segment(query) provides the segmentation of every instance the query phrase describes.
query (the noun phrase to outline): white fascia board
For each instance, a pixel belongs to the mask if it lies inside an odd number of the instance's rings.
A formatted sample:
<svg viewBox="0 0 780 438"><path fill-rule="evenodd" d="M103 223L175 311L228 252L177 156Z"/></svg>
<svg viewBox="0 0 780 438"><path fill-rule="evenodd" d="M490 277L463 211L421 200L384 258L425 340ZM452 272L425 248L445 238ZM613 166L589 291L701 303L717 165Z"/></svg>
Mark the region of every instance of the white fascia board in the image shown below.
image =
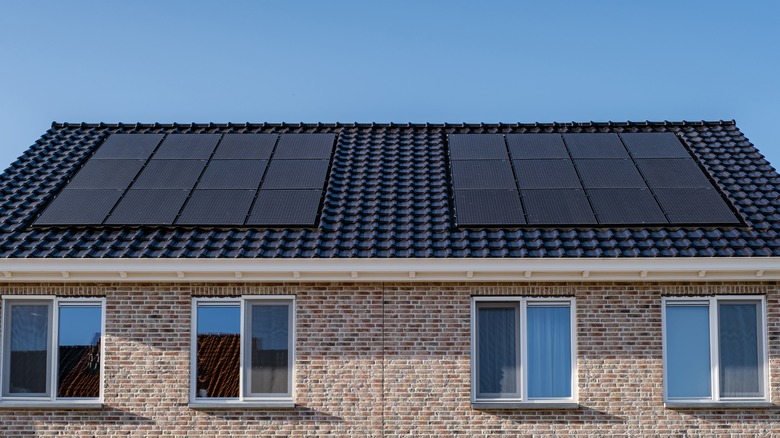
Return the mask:
<svg viewBox="0 0 780 438"><path fill-rule="evenodd" d="M436 258L361 259L353 258L327 259L112 259L0 259L0 282L212 282L360 282L383 281L422 282L437 281L480 282L498 281L531 282L573 281L581 282L616 281L634 282L679 281L780 281L780 257L771 257L713 258L494 258Z"/></svg>

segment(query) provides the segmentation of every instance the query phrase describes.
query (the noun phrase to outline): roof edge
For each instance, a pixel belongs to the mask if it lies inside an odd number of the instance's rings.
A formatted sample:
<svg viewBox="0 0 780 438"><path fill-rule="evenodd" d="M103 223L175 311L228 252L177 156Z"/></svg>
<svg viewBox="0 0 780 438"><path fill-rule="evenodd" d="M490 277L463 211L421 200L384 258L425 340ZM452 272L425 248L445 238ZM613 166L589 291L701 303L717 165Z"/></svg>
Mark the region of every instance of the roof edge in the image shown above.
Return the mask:
<svg viewBox="0 0 780 438"><path fill-rule="evenodd" d="M441 123L411 122L383 122L379 123L369 122L268 122L254 123L250 122L236 123L195 122L185 123L145 123L141 122L125 123L121 122L113 123L61 122L53 121L51 127L56 128L133 128L137 129L160 128L229 128L233 127L246 128L269 127L304 128L321 128L364 127L368 128L383 127L391 128L404 127L439 127L444 128L473 127L503 127L507 126L526 127L560 127L565 126L588 127L637 126L711 126L736 125L736 120L665 121L612 121L600 122L596 121L578 122L496 122L488 123L480 122L470 123L466 122L454 123L445 122Z"/></svg>
<svg viewBox="0 0 780 438"><path fill-rule="evenodd" d="M67 282L287 282L496 282L640 282L679 281L689 282L728 281L780 281L780 257L725 258L649 258L585 259L581 258L539 259L515 258L445 259L262 259L71 259L3 259L0 263L0 282L20 283L27 282L59 283Z"/></svg>

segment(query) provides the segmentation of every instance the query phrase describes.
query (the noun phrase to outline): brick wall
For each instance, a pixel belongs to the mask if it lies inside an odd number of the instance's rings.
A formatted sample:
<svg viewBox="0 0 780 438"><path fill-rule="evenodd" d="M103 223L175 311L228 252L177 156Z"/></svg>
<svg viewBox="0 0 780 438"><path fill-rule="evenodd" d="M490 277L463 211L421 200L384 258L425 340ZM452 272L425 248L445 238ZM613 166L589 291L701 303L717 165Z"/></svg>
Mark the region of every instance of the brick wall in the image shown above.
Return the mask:
<svg viewBox="0 0 780 438"><path fill-rule="evenodd" d="M106 297L105 406L102 410L0 409L0 436L32 435L99 436L193 436L278 435L423 436L520 434L643 435L780 435L780 409L665 409L662 404L661 295L762 294L767 297L772 402L780 400L780 294L776 283L734 284L477 284L331 284L305 285L118 285L7 285L0 287L1 294L45 294ZM566 410L477 410L470 407L469 304L471 295L576 296L577 302L579 409ZM296 409L196 410L188 408L191 296L235 296L245 294L293 294L297 296Z"/></svg>

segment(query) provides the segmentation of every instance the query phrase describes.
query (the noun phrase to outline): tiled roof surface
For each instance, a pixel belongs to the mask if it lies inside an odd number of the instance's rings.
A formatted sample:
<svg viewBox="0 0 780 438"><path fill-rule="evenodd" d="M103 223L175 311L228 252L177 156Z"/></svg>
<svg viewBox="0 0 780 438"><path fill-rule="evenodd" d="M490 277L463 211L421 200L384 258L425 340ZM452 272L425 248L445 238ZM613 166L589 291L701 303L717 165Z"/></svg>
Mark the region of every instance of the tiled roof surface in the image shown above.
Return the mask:
<svg viewBox="0 0 780 438"><path fill-rule="evenodd" d="M641 257L780 256L780 223L777 173L737 128L732 121L711 122L657 122L533 124L62 124L56 124L0 177L0 257L27 258L77 258L130 257L204 258L465 257ZM675 132L683 139L738 210L747 227L645 227L457 229L454 225L445 136L450 133L535 133L540 132ZM319 227L306 229L219 228L207 227L30 227L33 220L110 133L226 133L246 133L333 132L339 135Z"/></svg>

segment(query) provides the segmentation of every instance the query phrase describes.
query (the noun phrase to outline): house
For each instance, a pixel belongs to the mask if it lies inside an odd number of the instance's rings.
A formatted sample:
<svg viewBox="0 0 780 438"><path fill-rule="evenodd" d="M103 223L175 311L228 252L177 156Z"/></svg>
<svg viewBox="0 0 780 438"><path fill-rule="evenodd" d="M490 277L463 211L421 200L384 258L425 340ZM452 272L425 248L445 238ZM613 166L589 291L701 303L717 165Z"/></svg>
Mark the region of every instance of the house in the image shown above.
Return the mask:
<svg viewBox="0 0 780 438"><path fill-rule="evenodd" d="M0 435L28 435L340 435L344 436L553 435L780 435L780 223L779 175L731 121L716 122L497 124L56 124L0 177L0 295Z"/></svg>

